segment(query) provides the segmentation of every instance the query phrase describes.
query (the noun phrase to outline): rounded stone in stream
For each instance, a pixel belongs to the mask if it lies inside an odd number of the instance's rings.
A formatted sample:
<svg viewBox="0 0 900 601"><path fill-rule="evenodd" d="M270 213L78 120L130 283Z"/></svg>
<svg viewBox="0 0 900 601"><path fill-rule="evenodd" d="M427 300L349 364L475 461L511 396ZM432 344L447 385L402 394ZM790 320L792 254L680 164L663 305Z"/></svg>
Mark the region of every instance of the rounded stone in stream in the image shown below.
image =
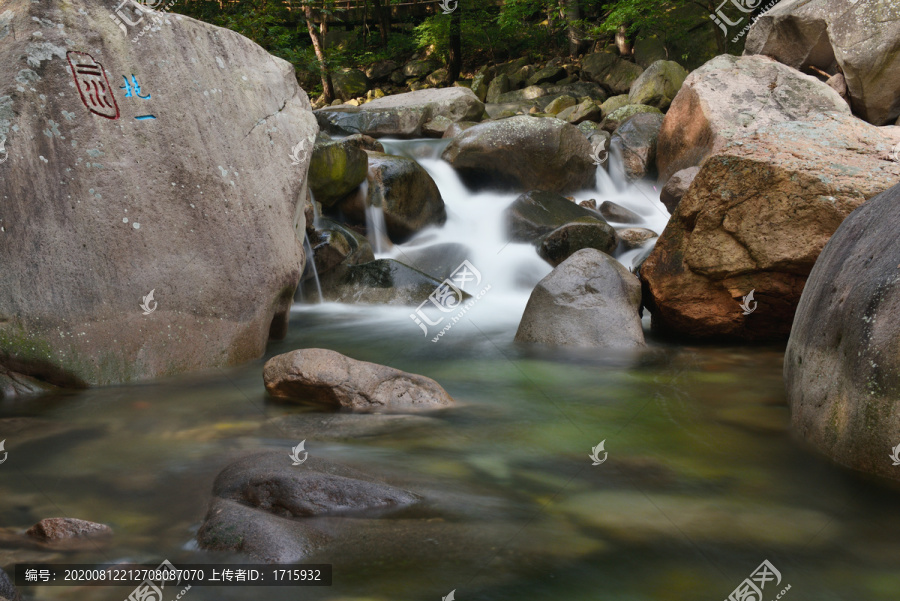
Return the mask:
<svg viewBox="0 0 900 601"><path fill-rule="evenodd" d="M542 238L539 243L538 252L541 257L555 267L564 261L577 251L586 248L592 248L611 255L617 246L617 237L615 231L610 225L596 219L587 218L578 220L564 225Z"/></svg>
<svg viewBox="0 0 900 601"><path fill-rule="evenodd" d="M504 216L508 238L513 241L538 243L539 239L566 224L577 221L581 223L593 223L609 226L599 215L578 205L559 194L534 190L521 195L505 210ZM614 237L611 226L610 231Z"/></svg>
<svg viewBox="0 0 900 601"><path fill-rule="evenodd" d="M307 556L333 539L332 529L324 529L306 517L351 514L356 518L381 516L388 509L398 509L416 503L420 497L412 493L376 480L358 471L312 456L296 467L286 450L282 452L263 452L243 458L225 468L216 478L213 488L214 498L197 536L200 545L203 549L240 551L265 562L292 562Z"/></svg>
<svg viewBox="0 0 900 601"><path fill-rule="evenodd" d="M640 215L618 204L611 201L604 201L600 206L598 210L603 217L609 221L628 224L635 224L643 221Z"/></svg>
<svg viewBox="0 0 900 601"><path fill-rule="evenodd" d="M445 425L444 421L419 415L399 414L368 414L311 412L307 413L286 415L271 419L267 423L278 430L281 436L286 435L297 440L312 439L320 441L345 440L377 436L395 436L402 432L414 432L426 428L436 428Z"/></svg>
<svg viewBox="0 0 900 601"><path fill-rule="evenodd" d="M73 518L47 518L39 522L26 531L26 534L37 540L48 542L77 538L107 536L113 533L112 529L106 525Z"/></svg>
<svg viewBox="0 0 900 601"><path fill-rule="evenodd" d="M654 232L646 228L633 227L631 228L623 228L616 231L617 236L626 250L631 250L642 247L645 242L659 236Z"/></svg>
<svg viewBox="0 0 900 601"><path fill-rule="evenodd" d="M638 311L641 299L641 287L637 278L612 257L594 249L581 249L558 266L536 286L530 297L515 337L516 342L530 342L556 346L615 348L639 347L644 345L644 336Z"/></svg>
<svg viewBox="0 0 900 601"><path fill-rule="evenodd" d="M352 359L334 351L323 349L302 349L273 357L264 365L264 377L266 389L273 397L317 404L323 404L353 411L399 411L440 408L452 404L453 400L437 382L424 376L408 373L386 366Z"/></svg>

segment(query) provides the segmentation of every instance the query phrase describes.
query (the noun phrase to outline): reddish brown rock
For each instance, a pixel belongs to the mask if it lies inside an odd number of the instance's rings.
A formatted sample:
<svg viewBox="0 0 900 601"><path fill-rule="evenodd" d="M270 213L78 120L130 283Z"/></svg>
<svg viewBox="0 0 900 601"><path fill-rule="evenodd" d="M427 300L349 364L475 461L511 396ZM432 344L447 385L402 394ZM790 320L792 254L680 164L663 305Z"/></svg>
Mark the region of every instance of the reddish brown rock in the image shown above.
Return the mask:
<svg viewBox="0 0 900 601"><path fill-rule="evenodd" d="M884 159L894 141L885 132L849 115L831 114L810 122L776 123L730 144L706 161L677 208L654 249L641 268L645 304L651 311L654 330L697 338L786 339L807 276L825 243L845 218L856 207L900 180L900 164ZM753 289L758 309L746 316L739 303Z"/></svg>
<svg viewBox="0 0 900 601"><path fill-rule="evenodd" d="M677 171L699 165L708 157L722 150L728 143L752 134L762 128L783 122L808 120L824 113L850 114L850 109L837 92L820 80L806 75L764 56L738 57L722 54L688 75L665 117L658 137L656 158L660 183L664 183Z"/></svg>
<svg viewBox="0 0 900 601"><path fill-rule="evenodd" d="M47 518L39 522L27 530L26 534L36 539L47 542L78 538L108 536L113 533L112 529L106 525L73 518Z"/></svg>
<svg viewBox="0 0 900 601"><path fill-rule="evenodd" d="M334 351L323 349L302 349L274 357L265 364L264 375L266 390L275 397L316 404L322 404L357 411L396 411L439 408L452 404L453 400L439 384L430 378L401 371L390 367L352 359Z"/></svg>

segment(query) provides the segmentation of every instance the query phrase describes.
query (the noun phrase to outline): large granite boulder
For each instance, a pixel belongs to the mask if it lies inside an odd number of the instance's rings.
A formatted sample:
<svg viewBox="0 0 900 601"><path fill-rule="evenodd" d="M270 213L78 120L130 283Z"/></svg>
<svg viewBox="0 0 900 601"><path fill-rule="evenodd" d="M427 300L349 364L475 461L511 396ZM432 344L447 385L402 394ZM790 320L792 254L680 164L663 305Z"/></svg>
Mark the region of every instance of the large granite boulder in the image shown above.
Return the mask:
<svg viewBox="0 0 900 601"><path fill-rule="evenodd" d="M688 73L682 66L673 61L660 60L651 64L631 85L629 93L629 104L642 104L656 107L663 111L668 108L680 89Z"/></svg>
<svg viewBox="0 0 900 601"><path fill-rule="evenodd" d="M798 301L811 268L828 239L853 209L900 181L900 164L886 159L895 140L886 136L885 132L847 114L831 113L803 122L777 122L757 129L755 134L726 142L721 150L707 159L677 206L657 244L639 271L645 286L645 305L651 310L654 329L692 338L783 339L788 335ZM759 308L748 313L739 305L752 290Z"/></svg>
<svg viewBox="0 0 900 601"><path fill-rule="evenodd" d="M798 306L784 360L784 376L791 413L792 426L796 433L839 464L858 470L900 480L900 472L890 456L897 445L900 422L900 333L895 315L900 304L900 288L896 286L900 251L900 222L896 218L900 205L900 184L866 202L850 214L827 243L810 274Z"/></svg>
<svg viewBox="0 0 900 601"><path fill-rule="evenodd" d="M824 113L849 114L850 109L837 92L816 78L808 76L766 57L721 55L711 60L688 76L666 115L658 138L657 161L660 182L664 183L677 171L699 165L710 155L719 151L730 142L752 134L759 129L777 123L806 120Z"/></svg>
<svg viewBox="0 0 900 601"><path fill-rule="evenodd" d="M334 351L323 349L302 349L274 357L265 363L264 379L267 392L273 397L306 403L324 405L348 411L368 412L383 411L402 411L439 408L453 404L453 400L439 384L430 378L405 372L386 366L352 359Z"/></svg>
<svg viewBox="0 0 900 601"><path fill-rule="evenodd" d="M745 54L765 54L797 69L812 67L834 74L839 70L843 74L854 113L876 125L892 124L900 114L900 4L886 0L783 0L758 18L746 36Z"/></svg>
<svg viewBox="0 0 900 601"><path fill-rule="evenodd" d="M365 202L371 207L381 207L388 236L395 242L403 242L413 234L427 227L443 225L447 217L445 205L436 184L424 168L412 159L376 152L368 152L369 158L367 198ZM359 197L350 197L340 204L340 208L346 217L352 221L362 224L366 223L365 209Z"/></svg>
<svg viewBox="0 0 900 601"><path fill-rule="evenodd" d="M422 137L424 124L439 116L445 117L454 122L465 121L479 121L484 111L484 105L468 87L452 87L437 89L424 89L408 93L386 96L366 103L360 107L346 106L327 107L314 112L321 127L327 131L339 134L360 133L375 137L391 136L405 138Z"/></svg>
<svg viewBox="0 0 900 601"><path fill-rule="evenodd" d="M516 342L528 342L556 346L596 347L603 348L628 348L644 346L644 339L639 312L641 293L639 280L617 261L601 251L591 248L586 248L576 252L540 281L531 294L515 337Z"/></svg>
<svg viewBox="0 0 900 601"><path fill-rule="evenodd" d="M538 189L566 193L590 187L595 184L596 168L590 157L591 147L584 135L574 126L556 119L519 116L501 120L482 123L467 130L451 142L442 155L454 168L468 186L476 189L495 188L510 190Z"/></svg>
<svg viewBox="0 0 900 601"><path fill-rule="evenodd" d="M299 202L307 196L306 173L317 128L307 95L298 87L293 67L239 34L171 13L147 37L111 18L111 7L86 0L33 2L9 0L0 19L0 130L8 155L1 180L0 265L0 364L13 371L70 386L113 384L238 363L261 356L270 337L283 337L304 258L302 243L305 221ZM130 21L147 27L162 14L144 6L141 14L124 7Z"/></svg>
<svg viewBox="0 0 900 601"><path fill-rule="evenodd" d="M366 180L368 158L365 151L361 149L358 141L353 139L330 140L321 135L314 146L308 172L309 187L315 200L327 208L350 193Z"/></svg>

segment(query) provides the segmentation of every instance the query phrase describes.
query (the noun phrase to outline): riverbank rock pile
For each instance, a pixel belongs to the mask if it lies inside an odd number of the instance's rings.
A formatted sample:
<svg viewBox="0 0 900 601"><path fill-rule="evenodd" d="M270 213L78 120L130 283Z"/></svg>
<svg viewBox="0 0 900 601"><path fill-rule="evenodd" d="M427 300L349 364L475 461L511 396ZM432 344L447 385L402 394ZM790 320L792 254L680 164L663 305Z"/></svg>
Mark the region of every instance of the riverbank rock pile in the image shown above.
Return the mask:
<svg viewBox="0 0 900 601"><path fill-rule="evenodd" d="M0 186L3 208L0 218L0 379L3 395L32 387L22 375L64 386L115 384L248 361L261 356L269 339L283 336L303 263L304 215L299 204L307 195L306 172L317 125L306 94L298 87L292 66L238 34L179 15L124 8L131 22L159 20L148 36L110 19L110 7L85 0L34 2L11 0L0 17L0 135L5 149Z"/></svg>

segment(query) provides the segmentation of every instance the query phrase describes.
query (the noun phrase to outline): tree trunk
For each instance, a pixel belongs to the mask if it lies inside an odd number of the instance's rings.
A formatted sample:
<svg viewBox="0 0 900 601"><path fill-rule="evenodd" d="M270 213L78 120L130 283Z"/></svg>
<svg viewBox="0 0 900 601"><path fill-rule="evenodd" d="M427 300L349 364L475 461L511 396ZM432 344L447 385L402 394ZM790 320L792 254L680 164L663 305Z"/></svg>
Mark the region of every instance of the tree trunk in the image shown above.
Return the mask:
<svg viewBox="0 0 900 601"><path fill-rule="evenodd" d="M380 0L373 0L373 4L375 15L379 25L382 47L387 47L388 39L388 34L390 27L389 15L386 14L386 10L383 6Z"/></svg>
<svg viewBox="0 0 900 601"><path fill-rule="evenodd" d="M449 42L448 85L452 85L459 77L461 69L461 17L462 7L458 2L457 7L451 16Z"/></svg>
<svg viewBox="0 0 900 601"><path fill-rule="evenodd" d="M317 59L320 65L323 90L326 102L332 102L335 98L331 76L327 64L322 41L313 24L312 8L308 2L304 4L304 13L307 27Z"/></svg>
<svg viewBox="0 0 900 601"><path fill-rule="evenodd" d="M580 9L578 0L561 0L564 10L564 16L567 26L567 36L569 47L569 53L572 58L576 58L583 42L583 34L578 26L578 22L581 18Z"/></svg>
<svg viewBox="0 0 900 601"><path fill-rule="evenodd" d="M625 26L621 24L615 36L616 45L621 56L630 56L632 53L632 47L627 35L627 30Z"/></svg>

